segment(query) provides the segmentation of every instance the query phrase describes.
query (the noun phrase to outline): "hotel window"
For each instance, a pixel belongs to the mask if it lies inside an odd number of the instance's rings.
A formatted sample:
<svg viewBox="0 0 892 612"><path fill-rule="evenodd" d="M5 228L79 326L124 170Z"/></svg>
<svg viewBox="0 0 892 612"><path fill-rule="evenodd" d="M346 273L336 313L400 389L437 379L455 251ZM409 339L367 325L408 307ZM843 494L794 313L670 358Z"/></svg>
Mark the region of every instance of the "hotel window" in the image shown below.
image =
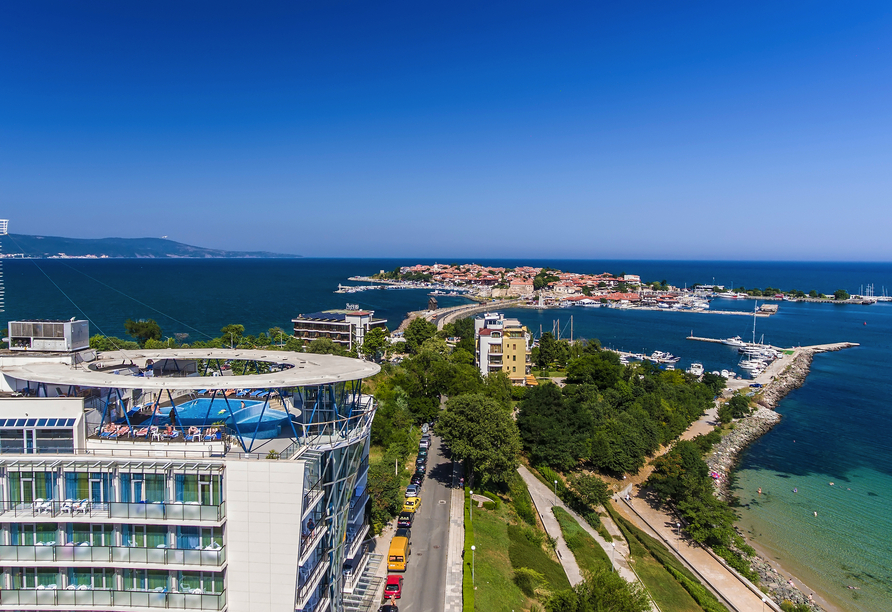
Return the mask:
<svg viewBox="0 0 892 612"><path fill-rule="evenodd" d="M178 578L179 591L186 593L222 593L223 581L221 574L205 572L180 572Z"/></svg>
<svg viewBox="0 0 892 612"><path fill-rule="evenodd" d="M8 476L10 502L30 504L36 499L53 500L55 496L57 476L55 472L10 472Z"/></svg>
<svg viewBox="0 0 892 612"><path fill-rule="evenodd" d="M67 542L77 546L83 545L96 546L116 546L114 530L113 525L101 524L70 523L66 525L67 537Z"/></svg>
<svg viewBox="0 0 892 612"><path fill-rule="evenodd" d="M96 568L92 569L84 568L68 569L68 584L76 587L83 586L94 589L103 589L110 590L115 588L115 581L114 570L110 568Z"/></svg>
<svg viewBox="0 0 892 612"><path fill-rule="evenodd" d="M207 474L175 474L175 501L187 503L193 503L197 502L203 505L220 505L221 489L220 476Z"/></svg>
<svg viewBox="0 0 892 612"><path fill-rule="evenodd" d="M130 570L124 570L124 590L152 591L165 592L170 591L170 586L169 573L164 570Z"/></svg>
<svg viewBox="0 0 892 612"><path fill-rule="evenodd" d="M30 568L13 570L13 589L35 589L40 586L45 587L58 587L60 583L58 569Z"/></svg>
<svg viewBox="0 0 892 612"><path fill-rule="evenodd" d="M122 541L123 545L128 547L149 548L165 548L169 546L168 539L168 529L166 526L152 525L123 525L122 530Z"/></svg>
<svg viewBox="0 0 892 612"><path fill-rule="evenodd" d="M215 550L221 548L223 543L222 532L222 528L207 528L178 526L176 536L177 548L190 550L207 549Z"/></svg>
<svg viewBox="0 0 892 612"><path fill-rule="evenodd" d="M513 366L512 368L512 372L516 372L516 366Z"/></svg>
<svg viewBox="0 0 892 612"><path fill-rule="evenodd" d="M96 472L92 473L80 472L65 472L64 477L65 498L71 500L79 500L88 499L95 503L113 501L111 475L107 473Z"/></svg>
<svg viewBox="0 0 892 612"><path fill-rule="evenodd" d="M56 523L12 523L10 526L10 539L11 545L31 546L38 545L51 545L58 544L58 527Z"/></svg>
<svg viewBox="0 0 892 612"><path fill-rule="evenodd" d="M126 473L121 475L121 494L122 502L137 503L143 502L150 503L163 502L167 501L167 492L166 479L163 474L152 474Z"/></svg>

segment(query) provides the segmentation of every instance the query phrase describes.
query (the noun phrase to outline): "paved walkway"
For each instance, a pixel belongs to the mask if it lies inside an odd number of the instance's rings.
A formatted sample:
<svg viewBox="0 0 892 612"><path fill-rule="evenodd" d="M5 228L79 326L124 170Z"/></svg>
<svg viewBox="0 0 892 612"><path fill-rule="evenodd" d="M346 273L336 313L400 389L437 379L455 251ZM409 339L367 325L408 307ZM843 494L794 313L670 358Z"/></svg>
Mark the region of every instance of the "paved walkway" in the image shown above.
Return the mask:
<svg viewBox="0 0 892 612"><path fill-rule="evenodd" d="M629 566L629 548L618 527L608 518L603 521L611 535L616 535L621 539L608 542L580 516L568 507L559 499L555 499L554 492L538 479L523 465L518 470L527 485L537 509L549 535L556 538L566 547L561 533L559 524L555 518L551 508L556 505L564 510L574 518L579 524L601 547L612 561L613 567L626 581L635 583L639 581ZM569 554L561 556L561 562L572 584L577 584L571 576L571 571L580 576L578 581L582 580L580 571L573 555L566 549ZM549 523L556 529L554 534L549 527Z"/></svg>
<svg viewBox="0 0 892 612"><path fill-rule="evenodd" d="M547 534L556 541L555 549L559 560L566 574L571 585L575 586L583 581L583 577L577 561L564 540L559 524L552 511L555 501L554 492L544 485L523 466L519 466L518 471L526 483L533 501ZM562 506L562 502L558 499L558 504Z"/></svg>
<svg viewBox="0 0 892 612"><path fill-rule="evenodd" d="M453 462L452 489L450 504L450 516L446 567L445 600L444 608L445 612L462 612L463 604L463 561L464 539L464 497L460 482L462 468L459 462Z"/></svg>
<svg viewBox="0 0 892 612"><path fill-rule="evenodd" d="M688 540L680 539L676 534L676 519L667 513L654 508L630 484L612 500L613 507L626 519L662 541L665 546L683 560L687 566L704 582L708 584L732 610L743 612L766 610L771 609L779 612L780 608L771 599L763 603L763 596L756 586L750 585L705 549ZM631 501L625 501L625 496L629 492Z"/></svg>

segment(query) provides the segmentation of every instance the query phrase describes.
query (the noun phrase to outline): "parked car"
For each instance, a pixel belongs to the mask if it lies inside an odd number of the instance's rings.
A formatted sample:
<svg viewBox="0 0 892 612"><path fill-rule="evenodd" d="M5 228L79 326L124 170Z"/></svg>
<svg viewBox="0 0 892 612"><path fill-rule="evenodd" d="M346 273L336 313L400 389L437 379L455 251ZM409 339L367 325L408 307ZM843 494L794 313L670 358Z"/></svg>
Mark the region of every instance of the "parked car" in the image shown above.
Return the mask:
<svg viewBox="0 0 892 612"><path fill-rule="evenodd" d="M422 458L422 457L426 459L428 456L428 450L425 448L420 448L418 452L418 458Z"/></svg>
<svg viewBox="0 0 892 612"><path fill-rule="evenodd" d="M415 485L420 488L425 478L425 474L422 472L415 472L411 478L411 484Z"/></svg>
<svg viewBox="0 0 892 612"><path fill-rule="evenodd" d="M398 517L397 522L397 528L411 528L415 516L414 512L401 512Z"/></svg>
<svg viewBox="0 0 892 612"><path fill-rule="evenodd" d="M402 507L403 512L409 512L413 513L417 512L421 505L421 498L417 497L413 497L409 498L406 498Z"/></svg>
<svg viewBox="0 0 892 612"><path fill-rule="evenodd" d="M397 605L387 604L382 606L381 606L378 611L379 612L399 612Z"/></svg>
<svg viewBox="0 0 892 612"><path fill-rule="evenodd" d="M404 537L410 540L411 536L411 532L409 528L400 528L398 527L395 532L394 537ZM408 513L411 514L413 513Z"/></svg>
<svg viewBox="0 0 892 612"><path fill-rule="evenodd" d="M427 461L426 457L418 457L416 460L416 472L420 471L422 472L426 472L426 467Z"/></svg>
<svg viewBox="0 0 892 612"><path fill-rule="evenodd" d="M402 589L403 577L395 574L389 574L387 578L384 591L384 597L385 601L391 599L400 599Z"/></svg>
<svg viewBox="0 0 892 612"><path fill-rule="evenodd" d="M407 498L414 497L418 497L420 489L417 485L411 484L406 487L405 497Z"/></svg>
<svg viewBox="0 0 892 612"><path fill-rule="evenodd" d="M419 444L419 448L422 449L429 449L430 445L430 440L428 439L422 439Z"/></svg>

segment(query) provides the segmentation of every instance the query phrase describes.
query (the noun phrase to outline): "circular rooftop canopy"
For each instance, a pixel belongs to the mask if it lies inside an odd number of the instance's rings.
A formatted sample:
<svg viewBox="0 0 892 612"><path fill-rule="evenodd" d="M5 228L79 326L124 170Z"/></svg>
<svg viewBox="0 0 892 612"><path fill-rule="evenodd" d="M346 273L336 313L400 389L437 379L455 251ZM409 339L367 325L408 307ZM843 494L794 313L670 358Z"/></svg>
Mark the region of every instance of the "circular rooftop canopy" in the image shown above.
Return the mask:
<svg viewBox="0 0 892 612"><path fill-rule="evenodd" d="M131 350L99 353L96 360L80 364L76 367L65 364L37 361L19 365L3 366L0 370L3 374L21 380L56 385L102 388L141 389L266 389L321 385L360 379L372 376L380 371L380 365L357 359L331 355L262 350L182 348L176 349ZM183 361L208 360L221 362L234 361L255 361L285 366L282 370L265 374L222 376L135 376L113 373L129 367L146 368L149 359L156 364L174 360Z"/></svg>

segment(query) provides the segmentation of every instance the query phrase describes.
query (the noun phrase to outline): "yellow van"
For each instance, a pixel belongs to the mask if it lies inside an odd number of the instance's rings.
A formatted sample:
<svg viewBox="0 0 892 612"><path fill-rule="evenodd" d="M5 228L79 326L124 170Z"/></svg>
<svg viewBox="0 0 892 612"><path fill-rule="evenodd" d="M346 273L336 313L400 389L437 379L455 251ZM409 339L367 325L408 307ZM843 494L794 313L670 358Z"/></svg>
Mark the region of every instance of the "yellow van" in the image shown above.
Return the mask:
<svg viewBox="0 0 892 612"><path fill-rule="evenodd" d="M388 563L387 567L388 571L405 571L410 550L409 538L402 536L394 536L391 542L388 557Z"/></svg>

